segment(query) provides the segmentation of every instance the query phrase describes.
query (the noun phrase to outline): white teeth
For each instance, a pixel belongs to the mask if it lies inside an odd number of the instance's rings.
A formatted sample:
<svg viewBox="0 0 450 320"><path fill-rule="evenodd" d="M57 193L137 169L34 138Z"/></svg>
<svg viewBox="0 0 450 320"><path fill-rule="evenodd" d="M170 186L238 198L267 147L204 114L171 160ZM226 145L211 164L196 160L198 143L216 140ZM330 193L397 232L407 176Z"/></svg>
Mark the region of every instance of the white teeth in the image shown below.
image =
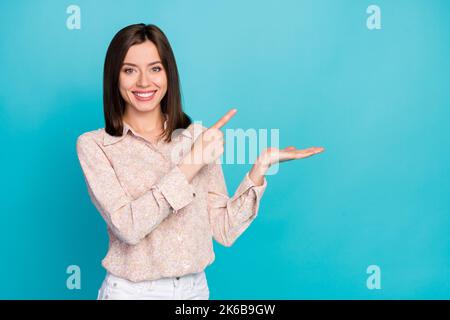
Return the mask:
<svg viewBox="0 0 450 320"><path fill-rule="evenodd" d="M147 98L154 95L155 94L155 90L154 92L146 93L140 93L134 92L134 94L140 97Z"/></svg>

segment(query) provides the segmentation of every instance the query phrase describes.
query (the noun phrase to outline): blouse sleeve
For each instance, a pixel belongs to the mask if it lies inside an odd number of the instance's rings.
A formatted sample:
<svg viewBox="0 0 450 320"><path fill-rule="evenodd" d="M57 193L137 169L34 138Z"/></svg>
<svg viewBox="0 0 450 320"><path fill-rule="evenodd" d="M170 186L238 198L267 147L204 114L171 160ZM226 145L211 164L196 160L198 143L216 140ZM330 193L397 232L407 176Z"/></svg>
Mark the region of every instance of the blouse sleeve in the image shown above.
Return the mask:
<svg viewBox="0 0 450 320"><path fill-rule="evenodd" d="M153 230L170 214L188 205L195 198L195 189L177 165L170 171L159 179L153 186L140 197L133 199L122 187L111 164L101 148L93 138L84 134L78 137L76 146L78 158L83 172L90 198L114 234L122 241L130 245L136 245Z"/></svg>
<svg viewBox="0 0 450 320"><path fill-rule="evenodd" d="M212 163L210 169L210 179L208 195L208 213L214 239L223 245L228 247L232 245L236 240L248 227L256 217L258 212L259 204L267 185L267 181L265 177L262 185L258 186L251 180L248 171L237 189L233 197L229 198L221 163Z"/></svg>

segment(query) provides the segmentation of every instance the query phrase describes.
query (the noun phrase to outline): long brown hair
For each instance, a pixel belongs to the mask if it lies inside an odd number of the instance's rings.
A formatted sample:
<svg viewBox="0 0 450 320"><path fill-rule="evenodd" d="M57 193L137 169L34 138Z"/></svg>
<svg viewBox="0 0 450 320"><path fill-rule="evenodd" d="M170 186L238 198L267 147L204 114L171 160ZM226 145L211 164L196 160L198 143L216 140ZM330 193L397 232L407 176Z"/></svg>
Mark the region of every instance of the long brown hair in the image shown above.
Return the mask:
<svg viewBox="0 0 450 320"><path fill-rule="evenodd" d="M177 67L175 58L171 47L167 38L160 28L151 24L146 25L141 23L127 26L119 31L113 38L107 50L104 66L103 89L103 101L105 124L105 131L112 136L121 136L123 131L123 124L122 119L125 109L125 102L120 93L119 88L119 78L121 67L129 48L134 45L142 43L148 40L154 43L161 58L161 61L166 72L168 85L167 91L161 102L161 106L162 112L168 115L167 127L162 135L166 142L170 142L173 131L179 128L187 128L192 122L190 117L182 111L181 92Z"/></svg>

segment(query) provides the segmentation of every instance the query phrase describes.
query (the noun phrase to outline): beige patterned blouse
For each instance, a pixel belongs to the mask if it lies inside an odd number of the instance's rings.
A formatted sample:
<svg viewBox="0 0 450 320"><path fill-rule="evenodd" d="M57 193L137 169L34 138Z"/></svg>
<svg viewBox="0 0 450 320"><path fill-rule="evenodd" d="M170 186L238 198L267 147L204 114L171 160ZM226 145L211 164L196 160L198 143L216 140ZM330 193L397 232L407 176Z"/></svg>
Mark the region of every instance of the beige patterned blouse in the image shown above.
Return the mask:
<svg viewBox="0 0 450 320"><path fill-rule="evenodd" d="M201 132L207 129L198 123L192 123L188 128L175 130L170 143L160 140L154 143L150 142L134 131L128 123L124 122L123 134L119 137L109 135L103 128L87 132L78 137L76 147L78 157L91 200L106 222L109 239L109 248L106 256L102 261L102 265L112 274L135 282L183 275L202 271L215 260L212 238L225 246L231 246L257 216L259 204L267 184L266 177L262 186L256 186L247 172L233 196L229 197L220 161L204 166L190 183L177 165L184 155L189 152L194 141Z"/></svg>

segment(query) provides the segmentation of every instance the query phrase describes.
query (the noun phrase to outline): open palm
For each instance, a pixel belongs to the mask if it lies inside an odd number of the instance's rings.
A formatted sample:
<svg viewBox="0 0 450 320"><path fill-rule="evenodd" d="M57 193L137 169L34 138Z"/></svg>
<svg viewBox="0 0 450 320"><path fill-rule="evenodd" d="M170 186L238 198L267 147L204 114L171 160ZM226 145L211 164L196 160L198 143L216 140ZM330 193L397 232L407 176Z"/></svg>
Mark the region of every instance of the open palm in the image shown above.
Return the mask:
<svg viewBox="0 0 450 320"><path fill-rule="evenodd" d="M282 162L309 157L316 154L324 151L324 147L312 147L305 149L298 149L294 146L290 146L283 149L273 148L275 147L270 147L264 150L259 156L257 161L264 167L268 168L275 163Z"/></svg>

